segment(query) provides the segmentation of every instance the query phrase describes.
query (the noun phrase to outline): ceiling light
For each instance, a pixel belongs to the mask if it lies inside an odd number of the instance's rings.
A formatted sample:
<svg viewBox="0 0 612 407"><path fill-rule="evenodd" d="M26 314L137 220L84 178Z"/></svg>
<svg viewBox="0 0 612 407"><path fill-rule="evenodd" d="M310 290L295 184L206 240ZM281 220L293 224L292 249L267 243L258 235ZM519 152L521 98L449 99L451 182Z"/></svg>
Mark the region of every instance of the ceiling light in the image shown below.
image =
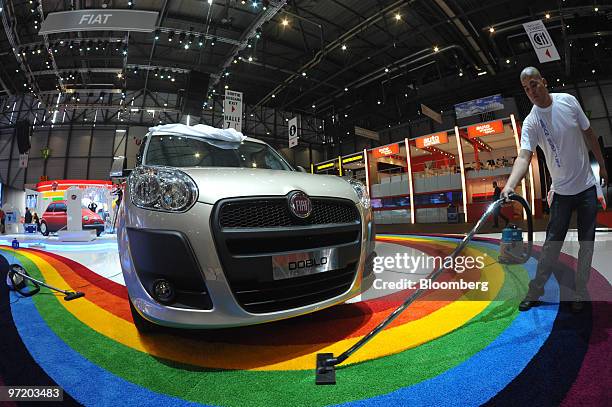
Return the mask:
<svg viewBox="0 0 612 407"><path fill-rule="evenodd" d="M385 72L388 73L389 71L389 69L387 68L385 68Z"/></svg>
<svg viewBox="0 0 612 407"><path fill-rule="evenodd" d="M401 19L401 15L400 13L396 13L395 16L396 21L400 21Z"/></svg>
<svg viewBox="0 0 612 407"><path fill-rule="evenodd" d="M599 10L598 6L597 8L596 6L594 9L595 12L598 12Z"/></svg>
<svg viewBox="0 0 612 407"><path fill-rule="evenodd" d="M546 13L545 16L546 19L550 19L550 14L548 13Z"/></svg>
<svg viewBox="0 0 612 407"><path fill-rule="evenodd" d="M314 109L316 108L316 105L313 104L311 107Z"/></svg>
<svg viewBox="0 0 612 407"><path fill-rule="evenodd" d="M490 27L489 30L490 33L494 33L495 31L494 27Z"/></svg>
<svg viewBox="0 0 612 407"><path fill-rule="evenodd" d="M348 88L346 86L344 89L345 92L348 92Z"/></svg>
<svg viewBox="0 0 612 407"><path fill-rule="evenodd" d="M285 17L282 21L282 25L286 27L287 25L288 27L289 22Z"/></svg>
<svg viewBox="0 0 612 407"><path fill-rule="evenodd" d="M248 61L251 62L253 61L253 57L251 56L249 56Z"/></svg>
<svg viewBox="0 0 612 407"><path fill-rule="evenodd" d="M507 64L510 64L510 60L508 58L506 61Z"/></svg>
<svg viewBox="0 0 612 407"><path fill-rule="evenodd" d="M272 94L271 97L274 98L276 97L275 94Z"/></svg>
<svg viewBox="0 0 612 407"><path fill-rule="evenodd" d="M595 42L594 45L596 47L599 45L598 42Z"/></svg>
<svg viewBox="0 0 612 407"><path fill-rule="evenodd" d="M341 48L343 50L341 51L346 51L347 49L347 48L346 44L343 44Z"/></svg>
<svg viewBox="0 0 612 407"><path fill-rule="evenodd" d="M438 52L439 50L438 46L434 46L433 50L435 51L433 52Z"/></svg>

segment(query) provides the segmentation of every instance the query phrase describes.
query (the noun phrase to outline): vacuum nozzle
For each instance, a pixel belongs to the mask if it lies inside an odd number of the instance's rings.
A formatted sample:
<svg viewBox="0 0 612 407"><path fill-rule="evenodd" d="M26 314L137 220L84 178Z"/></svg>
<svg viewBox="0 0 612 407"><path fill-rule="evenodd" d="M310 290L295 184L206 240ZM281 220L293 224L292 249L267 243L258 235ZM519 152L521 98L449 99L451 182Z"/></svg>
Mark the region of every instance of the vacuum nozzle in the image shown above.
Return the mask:
<svg viewBox="0 0 612 407"><path fill-rule="evenodd" d="M316 368L316 378L315 383L318 385L330 385L336 384L336 380L335 367L337 360L332 353L317 353Z"/></svg>
<svg viewBox="0 0 612 407"><path fill-rule="evenodd" d="M64 298L65 301L71 301L85 296L86 295L82 292L69 292Z"/></svg>

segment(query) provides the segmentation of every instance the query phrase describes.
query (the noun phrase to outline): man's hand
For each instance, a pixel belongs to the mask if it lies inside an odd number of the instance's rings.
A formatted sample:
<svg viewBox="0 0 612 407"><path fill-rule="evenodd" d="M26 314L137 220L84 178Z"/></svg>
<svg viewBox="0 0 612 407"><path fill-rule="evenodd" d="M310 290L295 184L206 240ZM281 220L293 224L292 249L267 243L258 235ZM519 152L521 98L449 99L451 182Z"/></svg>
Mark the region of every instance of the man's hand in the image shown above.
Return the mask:
<svg viewBox="0 0 612 407"><path fill-rule="evenodd" d="M509 195L514 194L514 188L510 188L507 184L503 189L501 193L501 198L505 199L506 202L509 201Z"/></svg>
<svg viewBox="0 0 612 407"><path fill-rule="evenodd" d="M608 180L609 180L607 171L605 167L605 166L600 165L599 168L599 173L600 179L602 183L602 186L605 187L608 185Z"/></svg>

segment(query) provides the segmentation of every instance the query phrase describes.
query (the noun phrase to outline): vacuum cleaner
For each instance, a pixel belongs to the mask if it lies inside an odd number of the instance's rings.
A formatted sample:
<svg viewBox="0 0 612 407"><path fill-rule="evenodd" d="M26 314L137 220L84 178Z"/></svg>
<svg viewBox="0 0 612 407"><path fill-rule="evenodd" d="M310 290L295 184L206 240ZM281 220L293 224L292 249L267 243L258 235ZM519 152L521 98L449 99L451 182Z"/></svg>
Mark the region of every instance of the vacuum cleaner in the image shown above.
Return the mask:
<svg viewBox="0 0 612 407"><path fill-rule="evenodd" d="M45 287L57 292L64 294L64 300L69 301L86 296L83 292L78 291L74 292L60 289L49 285L30 276L24 268L16 263L9 266L9 270L7 276L7 284L9 288L18 292L25 297L29 297L39 292L41 286ZM27 284L27 280L31 282L34 288L30 288L26 290Z"/></svg>
<svg viewBox="0 0 612 407"><path fill-rule="evenodd" d="M336 358L332 353L318 353L316 360L316 385L323 385L336 384L336 378L335 367L343 362L380 332L401 314L415 301L428 290L420 288L415 291L396 309L390 315L359 341ZM502 245L506 262L516 264L525 262L530 258L533 244L533 221L530 207L523 197L512 193L508 198L509 200L519 202L523 207L527 215L528 231L528 241L526 245L522 242L522 231L516 227L510 228L506 235L506 243L502 240ZM463 250L485 223L490 216L499 207L507 201L504 197L490 204L490 205L471 231L467 234L455 249L449 256L454 260ZM442 274L445 269L442 265L428 276L429 280L433 282ZM521 241L517 240L520 235ZM521 247L521 253L518 252Z"/></svg>

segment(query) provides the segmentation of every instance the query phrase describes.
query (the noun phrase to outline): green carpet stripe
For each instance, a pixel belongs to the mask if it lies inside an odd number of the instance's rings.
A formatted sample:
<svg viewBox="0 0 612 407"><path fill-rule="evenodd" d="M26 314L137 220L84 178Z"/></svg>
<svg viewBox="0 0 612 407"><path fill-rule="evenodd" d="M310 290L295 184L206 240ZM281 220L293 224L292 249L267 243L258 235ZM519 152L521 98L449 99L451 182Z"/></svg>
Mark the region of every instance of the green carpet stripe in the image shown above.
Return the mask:
<svg viewBox="0 0 612 407"><path fill-rule="evenodd" d="M516 266L509 269L508 274L519 278L507 278L499 295L503 298L517 298L510 301L492 303L479 315L457 330L428 343L401 353L339 369L338 374L340 378L337 387L317 387L313 385L314 371L285 371L281 372L208 370L158 359L115 342L99 334L79 321L59 304L59 299L50 301L48 296L35 296L34 300L38 310L56 334L62 338L67 344L93 363L127 380L155 391L192 401L218 405L243 406L245 393L249 395L251 405L266 406L272 398L279 405L325 405L367 398L386 393L433 377L457 365L485 347L510 325L517 314L516 305L527 279L525 270ZM24 264L33 276L42 276L31 262L23 258ZM383 374L390 371L397 372L392 377Z"/></svg>

